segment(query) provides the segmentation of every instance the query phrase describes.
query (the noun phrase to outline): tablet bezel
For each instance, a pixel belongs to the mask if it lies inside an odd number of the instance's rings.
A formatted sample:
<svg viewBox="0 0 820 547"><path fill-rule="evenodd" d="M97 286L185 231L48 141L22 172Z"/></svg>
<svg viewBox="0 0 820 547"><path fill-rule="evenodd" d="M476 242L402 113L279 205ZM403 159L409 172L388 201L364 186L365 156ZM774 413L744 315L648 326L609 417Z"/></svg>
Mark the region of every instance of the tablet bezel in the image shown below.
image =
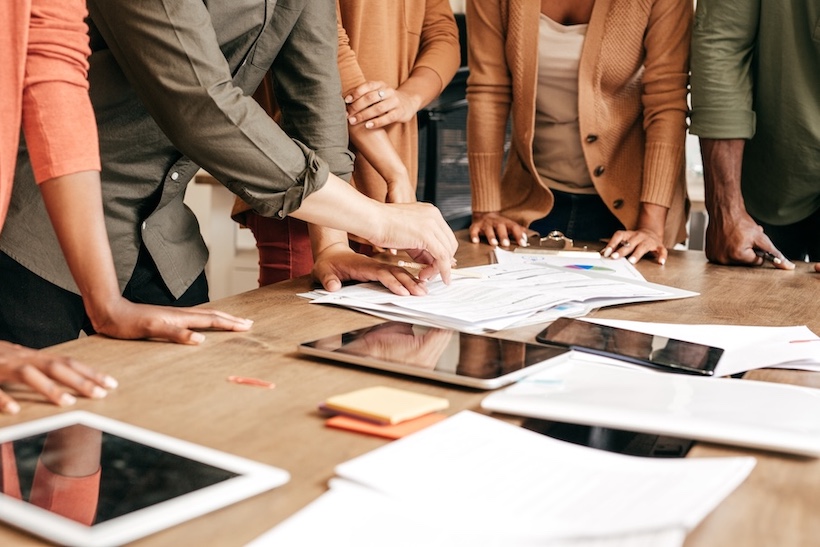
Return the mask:
<svg viewBox="0 0 820 547"><path fill-rule="evenodd" d="M388 361L382 359L340 352L333 349L316 348L310 345L332 336L346 336L365 329L353 329L325 337L300 343L297 349L299 353L332 362L350 364L365 368L427 379L451 385L455 385L484 390L494 390L508 385L522 378L567 359L571 349L557 346L552 346L559 353L555 356L494 378L479 378L459 375L437 370L411 366L406 364ZM454 330L415 324L399 321L390 322L411 325L418 328L443 330L465 335L520 344L535 351L543 351L548 345L517 340L507 339L472 333L463 333Z"/></svg>
<svg viewBox="0 0 820 547"><path fill-rule="evenodd" d="M282 485L289 481L289 474L281 469L151 431L85 411L72 411L57 415L7 427L0 429L0 443L14 441L74 425L82 425L160 450L238 474L237 476L206 487L135 511L92 526L86 526L21 500L0 494L0 520L35 535L60 544L99 547L124 544Z"/></svg>

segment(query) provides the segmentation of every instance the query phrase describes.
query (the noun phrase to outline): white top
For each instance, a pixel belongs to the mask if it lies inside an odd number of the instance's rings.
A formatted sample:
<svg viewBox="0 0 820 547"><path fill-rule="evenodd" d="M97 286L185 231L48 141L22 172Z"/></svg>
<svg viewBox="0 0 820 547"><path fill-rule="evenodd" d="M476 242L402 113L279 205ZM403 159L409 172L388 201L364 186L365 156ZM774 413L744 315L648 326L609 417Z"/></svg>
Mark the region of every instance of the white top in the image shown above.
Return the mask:
<svg viewBox="0 0 820 547"><path fill-rule="evenodd" d="M585 161L582 149L578 118L578 71L581 53L588 25L582 24L565 26L554 21L541 13L539 27L538 82L533 150L534 161L539 174L550 188L566 192L591 194L595 192Z"/></svg>

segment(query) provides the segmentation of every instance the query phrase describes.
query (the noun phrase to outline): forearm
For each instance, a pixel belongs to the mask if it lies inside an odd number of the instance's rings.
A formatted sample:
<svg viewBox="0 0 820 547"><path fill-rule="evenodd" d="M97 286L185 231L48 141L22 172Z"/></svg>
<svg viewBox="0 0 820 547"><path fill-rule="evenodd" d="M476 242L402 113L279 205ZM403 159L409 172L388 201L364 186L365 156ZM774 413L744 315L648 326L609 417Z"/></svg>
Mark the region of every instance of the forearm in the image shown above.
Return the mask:
<svg viewBox="0 0 820 547"><path fill-rule="evenodd" d="M87 310L92 319L109 304L121 297L104 221L99 173L95 171L85 171L51 179L42 183L40 187L47 210L71 272L79 288Z"/></svg>
<svg viewBox="0 0 820 547"><path fill-rule="evenodd" d="M740 139L713 139L701 138L700 142L703 160L705 192L705 204L709 215L715 218L719 215L726 214L733 215L746 212L741 189L741 172L743 152L746 140Z"/></svg>
<svg viewBox="0 0 820 547"><path fill-rule="evenodd" d="M668 212L668 208L660 205L646 202L642 202L640 205L638 222L637 227L638 230L647 230L657 235L659 240L663 242L664 231Z"/></svg>
<svg viewBox="0 0 820 547"><path fill-rule="evenodd" d="M377 219L382 218L384 214L379 208L385 206L365 196L336 176L331 174L324 185L318 190L312 193L302 201L301 207L290 214L295 218L324 227L349 232L371 241Z"/></svg>
<svg viewBox="0 0 820 547"><path fill-rule="evenodd" d="M438 74L432 69L425 67L419 67L414 69L410 77L399 86L398 90L406 94L413 102L416 106L415 111L420 110L426 106L440 94L442 90L443 84Z"/></svg>
<svg viewBox="0 0 820 547"><path fill-rule="evenodd" d="M361 125L351 125L349 129L349 136L356 149L376 170L380 176L389 182L408 177L407 168L402 161L384 129L368 129Z"/></svg>
<svg viewBox="0 0 820 547"><path fill-rule="evenodd" d="M328 228L314 224L309 224L308 228L311 241L312 253L315 259L324 251L335 246L341 246L349 250L348 236L346 232L339 230Z"/></svg>

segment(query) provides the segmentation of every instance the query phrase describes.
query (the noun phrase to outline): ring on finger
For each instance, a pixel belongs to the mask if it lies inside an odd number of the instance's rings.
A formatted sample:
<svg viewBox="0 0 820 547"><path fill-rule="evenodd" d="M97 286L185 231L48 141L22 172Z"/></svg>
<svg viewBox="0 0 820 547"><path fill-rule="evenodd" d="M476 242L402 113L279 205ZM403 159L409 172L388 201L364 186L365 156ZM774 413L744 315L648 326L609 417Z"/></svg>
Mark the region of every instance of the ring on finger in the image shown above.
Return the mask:
<svg viewBox="0 0 820 547"><path fill-rule="evenodd" d="M623 247L628 247L630 246L630 242L628 241L623 241L619 244Z"/></svg>
<svg viewBox="0 0 820 547"><path fill-rule="evenodd" d="M385 98L385 91L381 89L379 90L378 91L378 95L381 101L382 100Z"/></svg>

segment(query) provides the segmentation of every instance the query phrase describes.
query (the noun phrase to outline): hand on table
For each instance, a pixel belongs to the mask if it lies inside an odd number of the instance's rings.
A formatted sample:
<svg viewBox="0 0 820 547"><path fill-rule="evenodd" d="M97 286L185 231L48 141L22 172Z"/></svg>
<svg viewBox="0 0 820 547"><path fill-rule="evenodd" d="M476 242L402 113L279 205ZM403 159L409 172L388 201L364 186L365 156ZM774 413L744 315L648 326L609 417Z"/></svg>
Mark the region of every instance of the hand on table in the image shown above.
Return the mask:
<svg viewBox="0 0 820 547"><path fill-rule="evenodd" d="M69 388L83 396L97 399L107 396L107 390L117 388L117 381L109 376L95 371L71 358L54 355L45 351L26 348L18 345L0 341L0 382L15 382L25 384L44 396L51 402L60 406L69 406L76 402L75 397L64 388ZM19 413L20 405L9 395L0 390L0 411L12 414Z"/></svg>
<svg viewBox="0 0 820 547"><path fill-rule="evenodd" d="M705 252L708 259L718 264L759 266L765 263L764 255L770 256L775 267L779 269L791 270L795 267L774 245L761 227L744 211L730 215L725 212L718 214L710 213L709 221L706 232L706 245Z"/></svg>
<svg viewBox="0 0 820 547"><path fill-rule="evenodd" d="M355 252L348 247L338 244L325 248L316 256L312 273L313 277L322 284L325 289L332 292L339 289L344 281L375 281L380 283L395 294L405 296L413 295L418 296L427 294L427 290L424 284L409 273L405 269L398 266L384 263Z"/></svg>
<svg viewBox="0 0 820 547"><path fill-rule="evenodd" d="M120 298L112 304L107 305L105 309L95 313L89 310L89 314L96 332L113 338L126 339L158 339L182 344L195 345L204 341L204 335L190 329L204 329L230 331L248 331L253 323L250 319L241 319L220 311L201 308L180 308L132 303L124 298Z"/></svg>
<svg viewBox="0 0 820 547"><path fill-rule="evenodd" d="M653 256L656 263L663 265L667 258L668 253L660 235L648 229L640 228L636 230L619 230L611 237L606 247L602 252L603 256L615 259L626 257L630 263L635 264L646 255Z"/></svg>
<svg viewBox="0 0 820 547"><path fill-rule="evenodd" d="M478 243L481 235L485 237L490 245L495 246L509 247L512 240L523 246L527 246L527 229L523 226L512 220L496 212L474 212L472 224L469 229L470 238L473 243Z"/></svg>

